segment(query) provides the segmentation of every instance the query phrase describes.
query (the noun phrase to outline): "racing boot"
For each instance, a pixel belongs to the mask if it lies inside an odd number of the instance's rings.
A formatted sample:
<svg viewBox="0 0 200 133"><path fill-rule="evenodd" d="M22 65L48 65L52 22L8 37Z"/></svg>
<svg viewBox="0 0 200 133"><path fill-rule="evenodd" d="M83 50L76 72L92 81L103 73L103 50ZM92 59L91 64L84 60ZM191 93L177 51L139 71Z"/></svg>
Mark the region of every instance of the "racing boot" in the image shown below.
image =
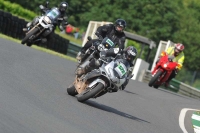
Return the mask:
<svg viewBox="0 0 200 133"><path fill-rule="evenodd" d="M87 65L83 68L78 68L76 71L76 75L79 76L80 76L87 73L91 71L92 68L88 65Z"/></svg>

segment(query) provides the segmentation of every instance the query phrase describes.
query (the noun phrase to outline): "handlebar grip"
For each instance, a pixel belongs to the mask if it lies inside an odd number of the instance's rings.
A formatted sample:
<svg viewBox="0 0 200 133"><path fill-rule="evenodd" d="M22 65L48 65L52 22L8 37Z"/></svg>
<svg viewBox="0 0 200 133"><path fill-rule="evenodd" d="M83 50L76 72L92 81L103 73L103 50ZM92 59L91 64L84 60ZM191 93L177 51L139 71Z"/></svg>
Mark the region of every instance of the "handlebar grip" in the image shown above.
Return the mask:
<svg viewBox="0 0 200 133"><path fill-rule="evenodd" d="M92 40L91 36L88 36L87 38L90 42Z"/></svg>

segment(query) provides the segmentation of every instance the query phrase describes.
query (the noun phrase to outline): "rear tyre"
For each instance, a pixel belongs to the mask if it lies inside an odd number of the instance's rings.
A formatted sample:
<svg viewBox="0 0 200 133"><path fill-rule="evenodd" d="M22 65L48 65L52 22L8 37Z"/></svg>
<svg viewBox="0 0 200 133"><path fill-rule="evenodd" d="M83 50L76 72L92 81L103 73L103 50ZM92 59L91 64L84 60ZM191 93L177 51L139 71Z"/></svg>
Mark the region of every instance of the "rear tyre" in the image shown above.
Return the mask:
<svg viewBox="0 0 200 133"><path fill-rule="evenodd" d="M72 85L67 88L67 93L72 96L74 96L78 94L78 92L76 90L74 85Z"/></svg>
<svg viewBox="0 0 200 133"><path fill-rule="evenodd" d="M159 69L156 74L152 77L149 83L149 85L151 88L158 79L162 73L161 69L160 71Z"/></svg>
<svg viewBox="0 0 200 133"><path fill-rule="evenodd" d="M159 85L154 85L153 87L157 89L158 89Z"/></svg>
<svg viewBox="0 0 200 133"><path fill-rule="evenodd" d="M77 99L79 102L83 102L89 99L90 98L92 98L104 88L104 85L102 83L98 83L97 86L96 86L93 88L86 89L85 91L78 95L77 94Z"/></svg>
<svg viewBox="0 0 200 133"><path fill-rule="evenodd" d="M31 47L33 45L30 43L26 43L27 46Z"/></svg>
<svg viewBox="0 0 200 133"><path fill-rule="evenodd" d="M25 44L30 37L39 31L40 30L36 28L34 29L27 34L26 35L22 41L21 40L21 44Z"/></svg>

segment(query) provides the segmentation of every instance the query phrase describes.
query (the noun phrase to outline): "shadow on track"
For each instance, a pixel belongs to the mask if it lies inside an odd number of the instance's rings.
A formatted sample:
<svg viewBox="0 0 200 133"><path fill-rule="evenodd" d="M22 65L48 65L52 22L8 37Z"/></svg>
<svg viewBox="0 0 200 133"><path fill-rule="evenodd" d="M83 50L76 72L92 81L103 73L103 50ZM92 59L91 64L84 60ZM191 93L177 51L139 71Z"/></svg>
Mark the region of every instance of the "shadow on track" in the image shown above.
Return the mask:
<svg viewBox="0 0 200 133"><path fill-rule="evenodd" d="M127 90L122 90L125 92L130 94L139 95L137 94Z"/></svg>
<svg viewBox="0 0 200 133"><path fill-rule="evenodd" d="M126 118L134 120L139 122L143 122L150 123L150 122L143 120L139 118L135 117L123 112L117 110L113 108L102 104L98 104L97 102L88 100L88 101L85 102L84 104L85 104L92 107L103 110L104 111L110 112Z"/></svg>
<svg viewBox="0 0 200 133"><path fill-rule="evenodd" d="M196 98L189 97L189 96L177 93L172 91L168 89L160 88L156 89L159 90L173 95L184 98L185 99L189 99L198 100L199 102L200 99ZM150 88L152 88L151 86ZM153 89L154 89L154 88L153 87Z"/></svg>

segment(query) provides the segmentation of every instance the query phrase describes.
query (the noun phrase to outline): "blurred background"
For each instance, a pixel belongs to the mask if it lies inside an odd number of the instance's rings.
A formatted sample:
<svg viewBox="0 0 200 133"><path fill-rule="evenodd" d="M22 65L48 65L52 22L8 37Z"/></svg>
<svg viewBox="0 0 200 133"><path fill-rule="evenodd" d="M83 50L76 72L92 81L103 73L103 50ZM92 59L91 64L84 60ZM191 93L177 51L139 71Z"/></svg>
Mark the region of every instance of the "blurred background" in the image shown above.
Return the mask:
<svg viewBox="0 0 200 133"><path fill-rule="evenodd" d="M161 40L167 41L170 40L176 43L177 42L183 43L185 46L184 54L185 52L185 58L184 67L176 77L176 79L180 81L190 85L196 88L200 89L200 51L199 53L200 45L200 40L199 42L200 34L199 35L200 27L200 0L172 0L174 1L166 0L125 0L127 1L121 0L116 1L114 0L103 0L99 1L93 0L68 0L69 7L66 13L68 17L69 24L63 32L57 31L56 33L63 37L67 39L72 43L77 45L81 45L85 35L89 21L102 21L113 22L119 18L125 19L127 23L126 31L146 37L154 41L158 45ZM40 4L45 4L47 0L34 0L30 1L14 0L0 0L0 10L11 13L12 15L23 19L27 21L31 21L35 17L41 14L39 7ZM141 49L140 44L132 40L128 40L126 45L133 45L139 50ZM49 7L58 6L61 0L49 0ZM153 62L157 48L154 48L151 53L149 60L149 62ZM142 53L141 58L145 58L148 51L147 49Z"/></svg>

